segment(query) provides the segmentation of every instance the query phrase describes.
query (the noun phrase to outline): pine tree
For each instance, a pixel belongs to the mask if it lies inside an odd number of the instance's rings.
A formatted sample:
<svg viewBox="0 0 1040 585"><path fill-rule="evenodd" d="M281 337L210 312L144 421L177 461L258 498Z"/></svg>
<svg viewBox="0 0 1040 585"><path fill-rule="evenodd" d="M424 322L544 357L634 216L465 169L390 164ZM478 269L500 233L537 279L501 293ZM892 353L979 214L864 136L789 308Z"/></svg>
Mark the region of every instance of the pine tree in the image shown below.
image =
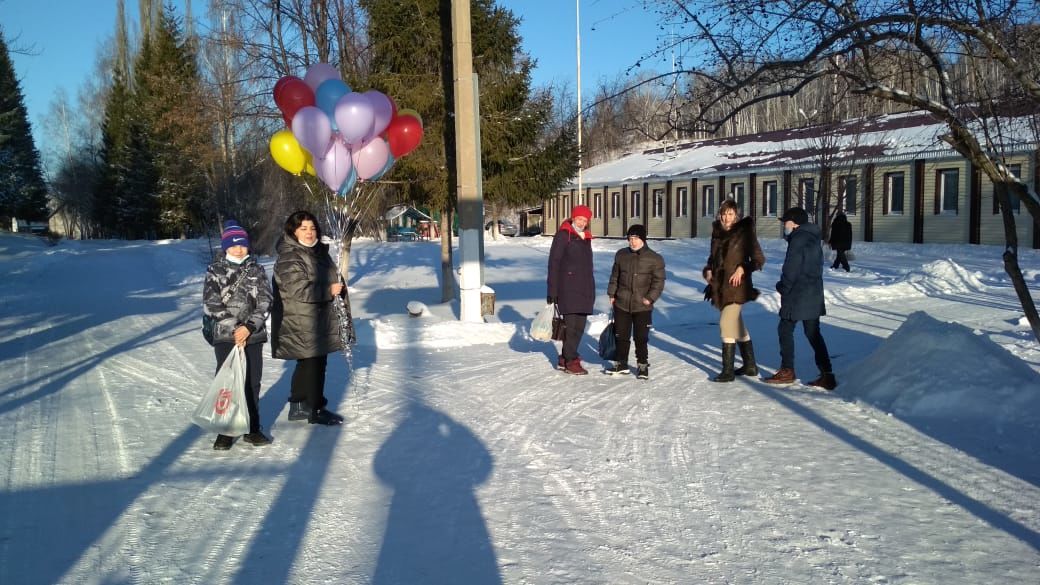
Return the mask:
<svg viewBox="0 0 1040 585"><path fill-rule="evenodd" d="M21 88L16 76L3 33L0 30L0 216L39 221L45 220L48 216L47 199L47 189L43 177L39 153L34 143Z"/></svg>
<svg viewBox="0 0 1040 585"><path fill-rule="evenodd" d="M135 69L136 95L148 139L148 150L154 155L158 214L158 233L165 237L183 237L193 232L202 224L203 204L207 193L204 166L213 153L211 125L207 116L208 109L200 107L202 96L201 82L192 43L184 38L178 18L157 6L159 12L155 26L148 32Z"/></svg>
<svg viewBox="0 0 1040 585"><path fill-rule="evenodd" d="M577 173L577 155L574 132L567 130L548 136L552 100L546 92L533 97L530 93L531 62L520 52L519 22L509 10L496 6L493 0L474 0L471 11L473 60L479 79L483 189L485 199L516 204L539 201ZM454 108L450 29L450 3L439 0L421 0L405 3L388 0L362 0L362 6L369 12L369 36L372 46L373 85L395 98L399 106L417 109L423 117L425 138L419 149L395 164L394 177L408 177L411 199L439 206L454 199L454 124L449 112Z"/></svg>

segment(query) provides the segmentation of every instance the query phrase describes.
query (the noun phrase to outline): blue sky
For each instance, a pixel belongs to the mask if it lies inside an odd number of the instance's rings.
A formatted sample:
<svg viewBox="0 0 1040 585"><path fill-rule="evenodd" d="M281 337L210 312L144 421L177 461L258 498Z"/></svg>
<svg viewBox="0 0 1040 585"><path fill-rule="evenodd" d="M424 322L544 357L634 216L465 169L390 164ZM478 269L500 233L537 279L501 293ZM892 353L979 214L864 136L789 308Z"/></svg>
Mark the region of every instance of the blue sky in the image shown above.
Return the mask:
<svg viewBox="0 0 1040 585"><path fill-rule="evenodd" d="M36 55L12 55L39 148L44 149L40 128L56 90L63 87L73 101L84 80L91 76L99 47L112 35L115 18L115 0L0 0L0 19L9 48L34 47ZM635 63L656 44L658 31L653 16L642 9L640 0L581 0L582 70L583 98L589 97L599 81L613 78ZM499 0L499 4L510 9L522 19L520 31L526 52L538 61L533 83L540 85L553 81L566 84L573 90L576 86L575 3L568 0ZM126 8L131 19L136 20L137 1L126 0ZM206 3L197 0L191 4L198 18ZM665 62L646 64L659 70L668 67Z"/></svg>

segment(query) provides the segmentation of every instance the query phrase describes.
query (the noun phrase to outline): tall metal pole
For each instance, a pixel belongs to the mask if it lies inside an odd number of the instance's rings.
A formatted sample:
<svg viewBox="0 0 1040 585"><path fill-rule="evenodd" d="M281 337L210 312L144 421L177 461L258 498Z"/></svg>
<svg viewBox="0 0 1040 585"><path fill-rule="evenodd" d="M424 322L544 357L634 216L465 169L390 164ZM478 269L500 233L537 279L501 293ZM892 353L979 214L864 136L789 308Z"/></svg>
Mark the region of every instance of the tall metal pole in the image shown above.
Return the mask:
<svg viewBox="0 0 1040 585"><path fill-rule="evenodd" d="M580 0L576 0L576 51L577 73L577 136L578 158L578 197L583 199L582 170L582 109L581 86L581 46L580 23Z"/></svg>
<svg viewBox="0 0 1040 585"><path fill-rule="evenodd" d="M460 283L460 321L482 322L480 295L482 284L483 202L479 182L479 146L477 136L476 97L472 55L470 0L451 0L452 36L452 58L453 62L458 216L459 223Z"/></svg>

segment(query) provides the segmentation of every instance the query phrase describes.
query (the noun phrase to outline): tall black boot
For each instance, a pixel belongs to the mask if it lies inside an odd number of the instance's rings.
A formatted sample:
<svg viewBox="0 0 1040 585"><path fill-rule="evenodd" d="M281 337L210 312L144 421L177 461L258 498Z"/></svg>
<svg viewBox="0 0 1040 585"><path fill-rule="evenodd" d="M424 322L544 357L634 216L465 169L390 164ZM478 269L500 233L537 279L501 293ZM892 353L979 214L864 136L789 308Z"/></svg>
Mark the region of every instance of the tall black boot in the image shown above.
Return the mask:
<svg viewBox="0 0 1040 585"><path fill-rule="evenodd" d="M752 340L744 341L738 343L743 362L742 366L736 369L734 374L744 376L757 376L759 372L757 366L755 359Z"/></svg>
<svg viewBox="0 0 1040 585"><path fill-rule="evenodd" d="M734 364L736 349L736 343L723 343L722 348L722 371L712 380L716 382L730 382L735 379L734 370Z"/></svg>

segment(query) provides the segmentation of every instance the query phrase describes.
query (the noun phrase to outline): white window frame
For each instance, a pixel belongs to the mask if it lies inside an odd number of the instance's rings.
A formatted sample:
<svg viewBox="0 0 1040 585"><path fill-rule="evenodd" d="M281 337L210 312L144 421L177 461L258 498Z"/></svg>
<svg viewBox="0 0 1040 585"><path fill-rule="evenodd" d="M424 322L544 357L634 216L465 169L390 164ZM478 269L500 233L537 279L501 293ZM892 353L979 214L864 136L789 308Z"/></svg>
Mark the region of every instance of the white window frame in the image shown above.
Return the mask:
<svg viewBox="0 0 1040 585"><path fill-rule="evenodd" d="M676 190L676 202L675 217L682 218L689 216L689 211L688 202L689 204L688 189L685 187L678 187Z"/></svg>
<svg viewBox="0 0 1040 585"><path fill-rule="evenodd" d="M846 215L856 215L857 213L859 200L858 196L859 188L859 176L854 174L840 176L840 196L839 205ZM849 198L848 193L848 186L850 178L855 188L853 192L852 203L851 207L848 203Z"/></svg>
<svg viewBox="0 0 1040 585"><path fill-rule="evenodd" d="M886 172L884 176L887 204L887 214L892 215L905 215L906 191L906 173L903 171ZM892 187L894 178L900 178L901 187L900 191L900 207L898 211L894 211L893 198L894 191Z"/></svg>
<svg viewBox="0 0 1040 585"><path fill-rule="evenodd" d="M714 217L715 213L715 185L704 185L702 189L702 215L705 217Z"/></svg>
<svg viewBox="0 0 1040 585"><path fill-rule="evenodd" d="M652 193L652 218L660 218L664 216L665 210L665 193L664 189L654 189Z"/></svg>
<svg viewBox="0 0 1040 585"><path fill-rule="evenodd" d="M765 181L763 184L764 210L763 216L768 217L776 217L778 214L779 201L778 200L778 181Z"/></svg>
<svg viewBox="0 0 1040 585"><path fill-rule="evenodd" d="M727 198L734 200L737 204L741 216L747 214L747 210L745 206L745 196L746 190L743 182L733 183L730 186L730 192Z"/></svg>
<svg viewBox="0 0 1040 585"><path fill-rule="evenodd" d="M950 169L938 169L938 175L940 194L940 215L959 215L960 169L954 167ZM948 179L951 175L956 178L956 187L952 193L948 193ZM952 199L953 209L948 209L947 206Z"/></svg>
<svg viewBox="0 0 1040 585"><path fill-rule="evenodd" d="M800 178L798 184L798 205L805 209L811 218L815 211L815 198L817 194L814 177L808 178ZM806 185L810 186L808 192L806 190Z"/></svg>
<svg viewBox="0 0 1040 585"><path fill-rule="evenodd" d="M641 190L635 190L630 193L630 212L631 210L630 218L642 218L641 201Z"/></svg>
<svg viewBox="0 0 1040 585"><path fill-rule="evenodd" d="M602 217L602 195L598 193L593 196L594 203L594 207L593 212L595 218L599 218Z"/></svg>

